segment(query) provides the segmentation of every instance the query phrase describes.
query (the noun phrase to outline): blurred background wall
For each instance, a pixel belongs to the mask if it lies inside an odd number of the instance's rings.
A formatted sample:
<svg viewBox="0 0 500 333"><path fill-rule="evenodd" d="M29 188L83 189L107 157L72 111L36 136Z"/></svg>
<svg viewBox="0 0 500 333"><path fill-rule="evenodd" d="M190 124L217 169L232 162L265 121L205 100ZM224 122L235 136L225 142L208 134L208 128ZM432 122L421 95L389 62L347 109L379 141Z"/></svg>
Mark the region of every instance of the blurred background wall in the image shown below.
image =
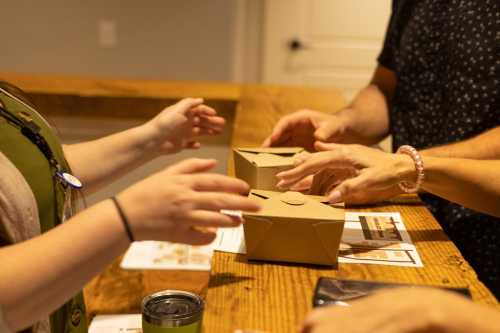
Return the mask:
<svg viewBox="0 0 500 333"><path fill-rule="evenodd" d="M368 82L376 65L376 59L380 50L390 14L391 0L147 0L143 1L121 0L18 0L14 1L0 0L0 28L3 34L0 56L0 72L17 72L35 74L57 74L171 80L204 80L337 87L349 100Z"/></svg>
<svg viewBox="0 0 500 333"><path fill-rule="evenodd" d="M57 74L178 80L213 80L224 81L231 80L232 72L236 9L237 0L149 0L143 1L121 0L18 0L14 1L0 0L0 30L3 34L0 59L0 71L43 74Z"/></svg>

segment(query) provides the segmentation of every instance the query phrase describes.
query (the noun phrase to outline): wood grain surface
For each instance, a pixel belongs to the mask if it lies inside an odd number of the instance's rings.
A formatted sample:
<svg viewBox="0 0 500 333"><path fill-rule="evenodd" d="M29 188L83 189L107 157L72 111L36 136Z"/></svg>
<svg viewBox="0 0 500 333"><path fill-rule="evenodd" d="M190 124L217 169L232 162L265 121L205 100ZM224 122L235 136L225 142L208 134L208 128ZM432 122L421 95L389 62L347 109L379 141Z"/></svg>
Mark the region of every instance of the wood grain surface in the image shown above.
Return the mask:
<svg viewBox="0 0 500 333"><path fill-rule="evenodd" d="M136 97L168 99L177 99L187 97L195 97L199 96L214 100L238 100L240 96L240 86L235 84L218 82L211 82L138 80L110 78L78 77L72 76L50 75L38 75L11 73L0 73L0 80L6 81L16 85L27 91L34 94L57 95L69 95L85 97L102 97L106 98L115 97Z"/></svg>

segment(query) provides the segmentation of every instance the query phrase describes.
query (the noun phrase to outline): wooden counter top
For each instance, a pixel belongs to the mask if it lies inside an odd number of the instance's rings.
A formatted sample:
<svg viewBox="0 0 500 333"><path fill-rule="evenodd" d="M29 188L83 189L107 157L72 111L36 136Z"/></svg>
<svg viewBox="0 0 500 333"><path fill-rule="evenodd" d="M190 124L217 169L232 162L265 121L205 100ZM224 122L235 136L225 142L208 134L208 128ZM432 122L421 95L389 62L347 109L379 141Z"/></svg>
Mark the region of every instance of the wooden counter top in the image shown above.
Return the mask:
<svg viewBox="0 0 500 333"><path fill-rule="evenodd" d="M240 96L240 86L235 84L214 82L172 81L142 80L118 79L97 78L48 75L33 75L9 73L0 73L0 80L6 81L16 85L33 94L58 95L69 95L85 97L130 97L164 99L178 99L186 97L195 97L200 96L207 99L218 100L238 100Z"/></svg>
<svg viewBox="0 0 500 333"><path fill-rule="evenodd" d="M212 272L126 271L120 269L118 260L92 281L85 290L87 305L90 315L109 313L136 313L140 311L140 300L146 295L162 289L184 289L199 293L206 297L207 304L204 322L204 333L226 333L238 328L264 330L270 332L294 332L311 307L312 290L319 276L323 276L404 282L416 284L469 287L475 301L487 304L497 304L494 297L477 278L475 273L426 208L419 201L406 205L390 203L364 209L371 211L400 211L424 263L424 268L410 268L376 265L342 264L336 269L315 268L309 266L247 263L244 256L217 252L212 260ZM136 98L139 104L152 99L176 99L188 96L200 96L210 100L234 102L236 112L232 142L233 147L259 145L270 132L277 120L284 115L302 108L336 111L346 103L343 98L336 90L288 87L227 84L65 78L52 76L38 77L0 74L0 78L18 85L41 100L49 101L51 108L57 99L66 96L77 96L79 102L86 99L95 100L107 100L107 105L116 105L123 99ZM73 111L59 111L71 116ZM108 114L116 115L117 110Z"/></svg>

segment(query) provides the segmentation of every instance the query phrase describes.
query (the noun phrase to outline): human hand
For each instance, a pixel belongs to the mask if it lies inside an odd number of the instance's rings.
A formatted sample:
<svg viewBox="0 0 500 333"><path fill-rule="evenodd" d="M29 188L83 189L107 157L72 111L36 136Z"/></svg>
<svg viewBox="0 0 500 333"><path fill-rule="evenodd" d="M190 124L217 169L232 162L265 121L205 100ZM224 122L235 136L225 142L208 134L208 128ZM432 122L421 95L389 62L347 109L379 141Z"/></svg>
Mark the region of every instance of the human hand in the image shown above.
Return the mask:
<svg viewBox="0 0 500 333"><path fill-rule="evenodd" d="M342 178L329 177L332 184L329 189L328 200L333 203L343 201L351 203L361 198L367 199L365 193L372 191L393 191L393 187L402 181L414 181L415 175L415 170L413 161L409 156L401 154L391 154L361 145L350 145L328 144L317 142L315 146L320 152L298 157L294 168L277 174L279 181L277 186L284 189L288 188L307 176L316 174L324 170L331 170L330 173L339 174Z"/></svg>
<svg viewBox="0 0 500 333"><path fill-rule="evenodd" d="M355 173L353 169L324 169L313 176L312 182L308 192L311 195L326 195L330 193L340 184L344 181L355 176ZM379 202L390 199L404 193L396 184L386 189L375 189L371 188L364 191L360 191L353 193L343 199L346 204L351 205L362 205L378 203ZM310 178L310 176L304 179Z"/></svg>
<svg viewBox="0 0 500 333"><path fill-rule="evenodd" d="M173 105L166 108L150 121L145 124L151 139L149 140L151 148L159 154L168 154L175 153L185 148L197 149L201 146L196 137L204 135L215 135L221 133L225 122L224 118L217 116L217 112L214 109L203 104L203 99L199 98L186 98Z"/></svg>
<svg viewBox="0 0 500 333"><path fill-rule="evenodd" d="M263 147L284 146L294 146L303 147L309 151L314 151L314 142L317 140L331 142L342 142L343 136L347 127L347 118L338 114L330 114L309 110L301 110L281 118L275 126L271 134L263 143Z"/></svg>
<svg viewBox="0 0 500 333"><path fill-rule="evenodd" d="M159 240L198 245L208 244L213 241L216 235L214 228L221 227L234 227L240 224L241 220L220 213L220 209L250 211L255 212L261 208L257 203L246 197L249 187L246 183L240 180L221 175L204 173L215 166L215 160L195 159L189 159L178 163L139 182L119 194L118 199L121 203L131 226L132 231L137 240Z"/></svg>
<svg viewBox="0 0 500 333"><path fill-rule="evenodd" d="M392 290L382 291L350 303L350 307L330 306L313 310L305 319L301 333L328 333L332 332L353 333L400 333L435 332L495 332L495 329L483 331L480 326L491 328L489 324L484 325L484 320L492 322L493 318L487 317L495 311L477 305L454 293L430 288L400 288Z"/></svg>

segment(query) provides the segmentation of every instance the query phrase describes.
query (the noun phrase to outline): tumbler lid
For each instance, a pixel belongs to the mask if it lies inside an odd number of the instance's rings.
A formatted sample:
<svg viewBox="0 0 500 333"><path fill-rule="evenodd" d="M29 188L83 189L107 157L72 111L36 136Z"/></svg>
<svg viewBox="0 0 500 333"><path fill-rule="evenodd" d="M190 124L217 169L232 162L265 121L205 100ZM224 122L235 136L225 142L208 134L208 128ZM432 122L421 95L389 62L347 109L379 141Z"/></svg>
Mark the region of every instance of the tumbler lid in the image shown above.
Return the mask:
<svg viewBox="0 0 500 333"><path fill-rule="evenodd" d="M151 324L163 327L178 327L191 324L200 320L202 316L204 305L204 301L197 295L189 292L176 290L165 290L145 297L142 303L142 314L144 320Z"/></svg>

